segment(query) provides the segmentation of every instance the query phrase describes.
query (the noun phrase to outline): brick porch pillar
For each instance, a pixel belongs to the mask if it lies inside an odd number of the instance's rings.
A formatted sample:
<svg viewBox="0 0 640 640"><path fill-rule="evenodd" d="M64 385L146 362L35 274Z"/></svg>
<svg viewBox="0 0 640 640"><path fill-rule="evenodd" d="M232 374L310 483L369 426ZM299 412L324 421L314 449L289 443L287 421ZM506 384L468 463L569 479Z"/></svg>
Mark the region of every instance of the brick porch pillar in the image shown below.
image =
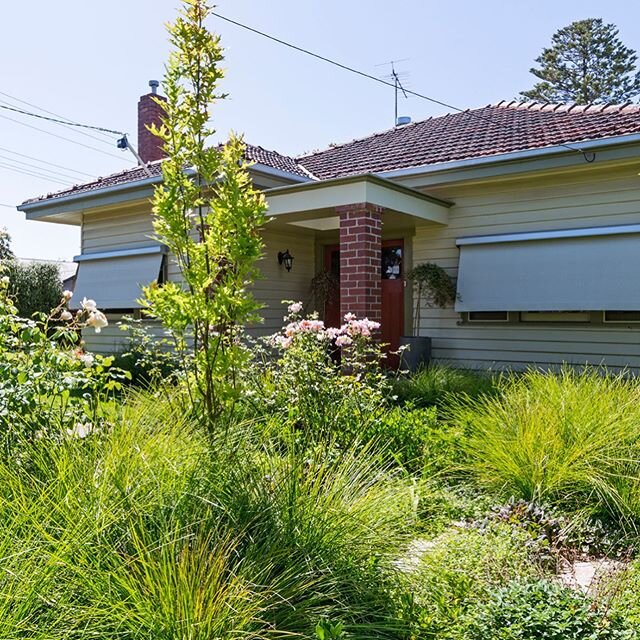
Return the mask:
<svg viewBox="0 0 640 640"><path fill-rule="evenodd" d="M340 218L340 304L342 317L349 312L355 313L359 318L366 317L371 320L381 322L381 244L382 208L365 202L336 208Z"/></svg>

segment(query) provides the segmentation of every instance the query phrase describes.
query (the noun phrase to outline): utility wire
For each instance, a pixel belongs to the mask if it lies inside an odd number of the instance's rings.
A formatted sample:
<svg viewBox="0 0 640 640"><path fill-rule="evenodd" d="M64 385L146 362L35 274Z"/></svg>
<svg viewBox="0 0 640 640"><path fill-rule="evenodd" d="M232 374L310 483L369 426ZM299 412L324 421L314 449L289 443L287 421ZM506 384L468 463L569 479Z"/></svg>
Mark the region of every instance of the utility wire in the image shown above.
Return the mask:
<svg viewBox="0 0 640 640"><path fill-rule="evenodd" d="M0 207L15 209L16 209L16 206L14 205L10 205L2 203L0 203Z"/></svg>
<svg viewBox="0 0 640 640"><path fill-rule="evenodd" d="M91 174L54 163L49 162L36 157L25 154L9 149L0 146L0 150L15 155L25 158L33 160L37 162L51 166L84 176L88 177L95 178L95 176Z"/></svg>
<svg viewBox="0 0 640 640"><path fill-rule="evenodd" d="M75 182L80 179L68 174L51 169L46 168L35 165L35 164L16 159L6 155L0 153L0 158L4 160L16 164L23 165L31 170L35 170L43 173L44 174L50 174L53 176L57 176L65 178Z"/></svg>
<svg viewBox="0 0 640 640"><path fill-rule="evenodd" d="M85 144L80 142L51 132L10 117L0 114L0 118L2 118L46 134L66 141L86 148L122 161L122 157L102 150L90 145Z"/></svg>
<svg viewBox="0 0 640 640"><path fill-rule="evenodd" d="M58 113L47 110L40 106L17 97L2 91L0 91L0 95L4 96L14 101L28 106L53 116L66 120L71 120L68 118ZM104 137L100 138L85 131L75 131L80 135L93 139L104 144L111 145L113 144L112 137L108 134L99 131L95 132ZM4 100L2 102L11 106L16 106ZM66 125L61 125L70 129L72 128Z"/></svg>
<svg viewBox="0 0 640 640"><path fill-rule="evenodd" d="M122 132L92 125L83 124L34 113L4 104L0 104L0 109L4 109L24 115L41 119L47 121L72 127L94 130L121 136L126 135Z"/></svg>
<svg viewBox="0 0 640 640"><path fill-rule="evenodd" d="M277 43L325 62L349 72L395 89L395 84L322 55L286 41L250 26L227 17L212 10L211 14L227 22ZM480 115L418 92L406 89L406 93L427 101L461 113L465 113L469 116L489 123L501 129L507 128L489 117ZM593 159L588 159L588 154L580 147L562 143L558 143L557 145L582 154L587 162L593 162L596 154L590 154ZM514 130L518 131L519 127L513 126Z"/></svg>
<svg viewBox="0 0 640 640"><path fill-rule="evenodd" d="M66 186L69 186L69 182L34 172L26 170L2 163L0 163L0 167L13 172L34 177L53 182Z"/></svg>

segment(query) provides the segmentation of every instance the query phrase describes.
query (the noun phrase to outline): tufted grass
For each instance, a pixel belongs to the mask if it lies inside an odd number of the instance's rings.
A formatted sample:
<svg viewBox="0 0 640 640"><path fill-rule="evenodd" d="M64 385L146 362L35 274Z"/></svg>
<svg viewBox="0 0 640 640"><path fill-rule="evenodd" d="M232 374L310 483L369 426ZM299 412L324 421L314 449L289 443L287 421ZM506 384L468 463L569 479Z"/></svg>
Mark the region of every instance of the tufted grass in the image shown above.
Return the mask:
<svg viewBox="0 0 640 640"><path fill-rule="evenodd" d="M341 622L354 638L402 638L404 622L396 616L395 594L399 586L393 562L406 542L414 511L412 486L366 448L347 452L329 444L311 450L295 442L271 444L256 424L237 425L211 448L180 407L151 392L132 392L120 409L111 411L109 429L83 439L25 442L20 459L0 461L0 558L0 638L180 639L313 637L318 621Z"/></svg>
<svg viewBox="0 0 640 640"><path fill-rule="evenodd" d="M521 376L501 379L496 395L477 398L473 402L461 397L453 404L449 419L465 432L463 446L470 460L469 467L483 486L529 500L557 502L571 508L586 508L607 513L629 521L640 519L640 381L618 374L603 373L593 370L577 371L567 368L558 373L530 371Z"/></svg>

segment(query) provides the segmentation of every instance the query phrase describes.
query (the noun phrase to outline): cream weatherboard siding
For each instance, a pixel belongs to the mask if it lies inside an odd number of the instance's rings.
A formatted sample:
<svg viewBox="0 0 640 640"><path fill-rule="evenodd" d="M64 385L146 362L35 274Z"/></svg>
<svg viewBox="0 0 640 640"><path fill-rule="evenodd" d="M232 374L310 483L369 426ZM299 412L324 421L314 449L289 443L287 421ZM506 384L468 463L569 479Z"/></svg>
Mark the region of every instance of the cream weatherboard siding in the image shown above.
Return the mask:
<svg viewBox="0 0 640 640"><path fill-rule="evenodd" d="M454 200L447 226L428 224L417 227L413 245L414 264L430 261L443 266L453 277L457 276L459 250L456 246L457 237L640 223L640 165L615 170L601 170L596 167L577 173L463 186L429 187L429 194ZM460 366L490 368L522 368L532 364L544 367L555 367L563 363L604 365L614 368L640 368L640 324L600 325L596 324L524 323L462 323L462 316L451 309L444 310L424 307L422 313L419 334L432 337L434 358ZM640 274L620 272L620 278L639 278Z"/></svg>
<svg viewBox="0 0 640 640"><path fill-rule="evenodd" d="M253 333L262 335L273 333L281 327L284 311L281 301L287 299L308 301L310 283L315 271L315 243L313 233L297 228L293 231L270 228L269 223L263 234L265 245L265 255L258 263L262 276L256 283L254 289L256 297L264 307L261 313L265 322L252 328ZM150 210L148 206L139 206L124 210L108 211L85 214L82 225L81 244L83 254L144 247L154 244ZM117 325L123 316L116 314L108 314L109 326L98 335L92 330L84 330L83 337L88 350L100 353L116 353L126 348L127 336ZM287 272L277 261L277 253L287 248L294 257L293 271ZM180 272L174 259L168 256L168 280L181 281ZM155 334L162 335L162 329L158 324L149 322L149 326ZM92 294L100 307L100 290ZM109 277L108 271L105 271L105 278Z"/></svg>

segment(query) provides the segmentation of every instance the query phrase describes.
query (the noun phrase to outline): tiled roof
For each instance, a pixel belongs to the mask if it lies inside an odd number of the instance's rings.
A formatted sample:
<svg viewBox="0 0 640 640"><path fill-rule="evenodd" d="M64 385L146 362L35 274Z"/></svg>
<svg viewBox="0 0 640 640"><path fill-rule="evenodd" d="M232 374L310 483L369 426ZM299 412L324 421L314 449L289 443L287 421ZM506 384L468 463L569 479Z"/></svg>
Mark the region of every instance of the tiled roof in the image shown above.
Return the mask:
<svg viewBox="0 0 640 640"><path fill-rule="evenodd" d="M526 102L506 102L429 119L392 129L308 155L294 158L248 144L246 159L299 176L322 180L331 178L422 166L574 143L640 133L640 105L591 105L583 106ZM29 200L25 204L94 191L111 186L139 181L149 177L140 166L68 189ZM161 175L161 161L147 165L153 176Z"/></svg>
<svg viewBox="0 0 640 640"><path fill-rule="evenodd" d="M90 182L76 185L70 188L27 200L22 204L28 204L78 194L92 192L105 188L139 181L162 174L162 161L148 163L147 168L151 174L150 177L145 169L139 166L106 176ZM248 161L258 163L303 177L309 177L309 173L302 168L293 158L256 146L246 144L246 157Z"/></svg>
<svg viewBox="0 0 640 640"><path fill-rule="evenodd" d="M296 159L321 180L354 174L373 173L487 156L636 133L640 133L640 105L595 105L585 106L526 103L514 101L432 118L379 133Z"/></svg>

